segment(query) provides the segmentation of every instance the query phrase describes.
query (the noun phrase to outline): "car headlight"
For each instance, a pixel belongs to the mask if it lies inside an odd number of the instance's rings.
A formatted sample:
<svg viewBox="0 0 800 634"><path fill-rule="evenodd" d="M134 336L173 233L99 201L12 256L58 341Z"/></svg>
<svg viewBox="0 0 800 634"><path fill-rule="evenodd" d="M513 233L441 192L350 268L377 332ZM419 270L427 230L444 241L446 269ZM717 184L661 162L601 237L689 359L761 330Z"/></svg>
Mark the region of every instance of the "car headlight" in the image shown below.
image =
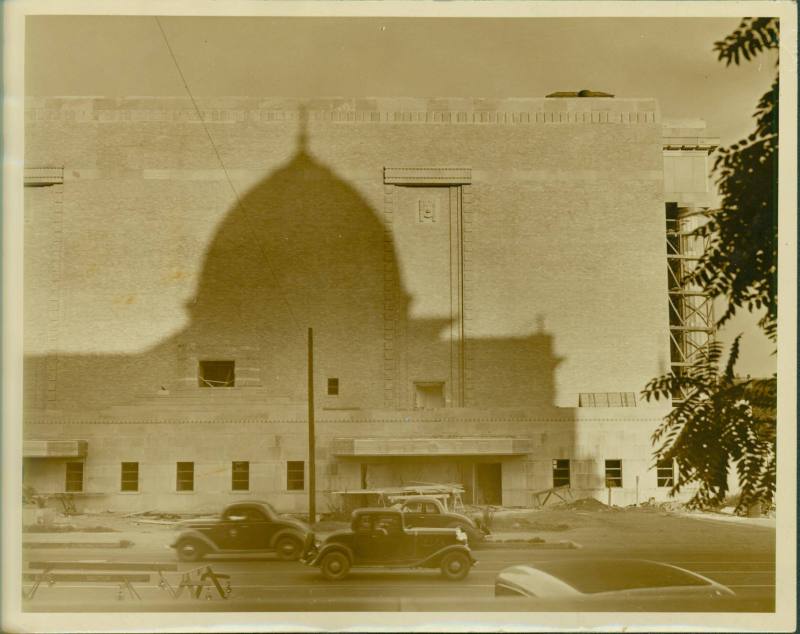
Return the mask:
<svg viewBox="0 0 800 634"><path fill-rule="evenodd" d="M315 540L314 544L314 548L318 550L321 547L322 543L320 540Z"/></svg>
<svg viewBox="0 0 800 634"><path fill-rule="evenodd" d="M461 542L466 544L468 540L468 536L460 527L456 529L456 539Z"/></svg>

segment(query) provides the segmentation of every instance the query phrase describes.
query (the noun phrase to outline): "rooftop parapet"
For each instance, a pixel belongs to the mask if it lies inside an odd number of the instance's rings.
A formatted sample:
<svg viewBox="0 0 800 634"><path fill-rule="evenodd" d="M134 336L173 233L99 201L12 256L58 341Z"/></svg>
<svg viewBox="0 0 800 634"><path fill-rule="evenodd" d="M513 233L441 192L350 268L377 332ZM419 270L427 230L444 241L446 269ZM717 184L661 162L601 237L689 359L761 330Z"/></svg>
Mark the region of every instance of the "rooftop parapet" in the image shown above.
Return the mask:
<svg viewBox="0 0 800 634"><path fill-rule="evenodd" d="M719 138L711 135L707 129L705 120L662 120L662 141L664 150L683 150L704 151L710 153L719 146Z"/></svg>
<svg viewBox="0 0 800 634"><path fill-rule="evenodd" d="M310 121L414 123L551 123L659 123L660 117L657 101L651 98L612 98L596 96L587 97L486 99L482 98L313 98L309 99L232 97L198 98L197 104L205 120L211 123L220 123L250 120L275 122L299 120L304 111ZM28 97L26 101L26 117L29 122L59 120L80 122L197 121L195 105L188 98L166 97Z"/></svg>

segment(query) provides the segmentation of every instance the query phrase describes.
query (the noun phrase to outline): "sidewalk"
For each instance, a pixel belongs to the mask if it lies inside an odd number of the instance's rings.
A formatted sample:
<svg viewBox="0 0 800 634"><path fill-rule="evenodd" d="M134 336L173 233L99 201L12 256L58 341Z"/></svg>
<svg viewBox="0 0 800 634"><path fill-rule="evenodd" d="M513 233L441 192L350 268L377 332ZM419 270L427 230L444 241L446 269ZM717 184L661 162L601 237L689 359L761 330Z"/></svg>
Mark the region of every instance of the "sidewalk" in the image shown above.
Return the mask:
<svg viewBox="0 0 800 634"><path fill-rule="evenodd" d="M768 528L776 528L776 518L758 517L760 518L738 516L721 513L715 513L698 511L694 512L685 511L683 512L672 512L676 515L683 517L700 520L732 523L749 526Z"/></svg>

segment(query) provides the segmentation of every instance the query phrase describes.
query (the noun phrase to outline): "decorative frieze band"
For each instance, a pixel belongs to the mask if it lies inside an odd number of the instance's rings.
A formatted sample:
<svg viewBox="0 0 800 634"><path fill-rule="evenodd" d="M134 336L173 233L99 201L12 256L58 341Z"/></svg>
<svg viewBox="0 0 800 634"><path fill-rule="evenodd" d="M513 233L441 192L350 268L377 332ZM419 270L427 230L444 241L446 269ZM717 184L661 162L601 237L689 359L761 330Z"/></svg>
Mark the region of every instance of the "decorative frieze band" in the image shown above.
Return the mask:
<svg viewBox="0 0 800 634"><path fill-rule="evenodd" d="M346 123L415 123L444 124L538 124L542 123L601 124L653 124L657 122L657 113L653 111L572 111L568 110L527 112L505 111L384 111L368 110L316 111L310 110L304 115L311 121ZM62 121L85 123L172 122L199 123L201 119L195 109L74 109L28 108L25 114L27 122ZM275 110L219 108L201 110L202 121L210 123L265 122L299 122L302 114L295 110Z"/></svg>
<svg viewBox="0 0 800 634"><path fill-rule="evenodd" d="M447 185L470 184L472 177L472 170L468 167L384 167L384 184L418 185L423 184L440 184Z"/></svg>

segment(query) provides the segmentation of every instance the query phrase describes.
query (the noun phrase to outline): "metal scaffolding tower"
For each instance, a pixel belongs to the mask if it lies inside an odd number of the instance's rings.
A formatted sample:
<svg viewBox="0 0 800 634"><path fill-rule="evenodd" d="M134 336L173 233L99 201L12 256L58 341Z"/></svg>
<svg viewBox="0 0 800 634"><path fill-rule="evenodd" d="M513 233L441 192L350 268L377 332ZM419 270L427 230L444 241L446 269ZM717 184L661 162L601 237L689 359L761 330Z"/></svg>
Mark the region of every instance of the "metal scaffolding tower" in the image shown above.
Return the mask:
<svg viewBox="0 0 800 634"><path fill-rule="evenodd" d="M679 375L686 373L689 368L708 355L710 344L714 341L715 325L712 299L698 284L687 282L686 278L696 265L705 248L705 239L691 234L706 220L701 208L679 206L674 203L668 203L666 208L669 312L671 360L672 374ZM683 394L673 394L673 400L683 399Z"/></svg>

